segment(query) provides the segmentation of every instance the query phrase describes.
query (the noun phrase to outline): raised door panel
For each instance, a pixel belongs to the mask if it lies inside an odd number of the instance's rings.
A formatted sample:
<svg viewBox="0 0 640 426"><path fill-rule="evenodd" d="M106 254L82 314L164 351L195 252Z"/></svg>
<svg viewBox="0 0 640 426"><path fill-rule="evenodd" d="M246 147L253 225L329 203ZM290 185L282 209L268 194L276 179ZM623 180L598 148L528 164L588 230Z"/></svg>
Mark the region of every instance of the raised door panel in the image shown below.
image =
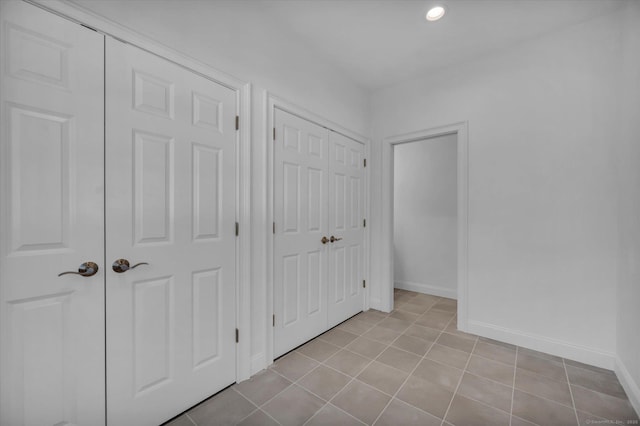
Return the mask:
<svg viewBox="0 0 640 426"><path fill-rule="evenodd" d="M121 274L108 270L107 289L107 332L108 416L110 424L125 424L134 417L139 425L160 424L235 381L235 271L236 155L237 135L234 124L237 107L235 92L165 60L114 40L107 40L107 125L106 142L107 258L109 263L121 258L127 259L131 265L146 262Z"/></svg>
<svg viewBox="0 0 640 426"><path fill-rule="evenodd" d="M103 195L103 36L24 2L0 1L1 28L0 53L2 65L0 107L0 322L0 424L16 425L65 424L104 425L104 342ZM99 263L98 273L87 278L72 274L57 276L63 271L75 271L85 260Z"/></svg>
<svg viewBox="0 0 640 426"><path fill-rule="evenodd" d="M364 163L364 145L335 132L330 132L329 139L329 234L341 239L331 244L329 248L330 255L329 272L329 315L328 326L333 326L361 311L364 304L364 296L362 284L363 274L364 232Z"/></svg>
<svg viewBox="0 0 640 426"><path fill-rule="evenodd" d="M275 323L274 352L277 357L326 330L327 316L327 298L326 275L328 258L326 248L320 241L327 231L327 155L328 149L327 130L289 113L277 109L275 117L276 130L274 179L275 185L274 202L275 216L274 257L274 301Z"/></svg>

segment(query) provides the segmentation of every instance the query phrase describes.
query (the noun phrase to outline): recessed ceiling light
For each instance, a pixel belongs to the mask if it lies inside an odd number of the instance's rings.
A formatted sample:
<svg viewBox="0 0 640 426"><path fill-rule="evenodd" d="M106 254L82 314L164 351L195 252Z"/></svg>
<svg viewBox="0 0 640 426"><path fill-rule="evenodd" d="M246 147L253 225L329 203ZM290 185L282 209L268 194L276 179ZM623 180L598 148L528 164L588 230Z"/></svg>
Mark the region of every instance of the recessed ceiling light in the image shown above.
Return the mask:
<svg viewBox="0 0 640 426"><path fill-rule="evenodd" d="M426 19L429 21L436 21L440 19L444 16L445 12L445 8L441 6L435 6L428 10L428 11L426 15Z"/></svg>

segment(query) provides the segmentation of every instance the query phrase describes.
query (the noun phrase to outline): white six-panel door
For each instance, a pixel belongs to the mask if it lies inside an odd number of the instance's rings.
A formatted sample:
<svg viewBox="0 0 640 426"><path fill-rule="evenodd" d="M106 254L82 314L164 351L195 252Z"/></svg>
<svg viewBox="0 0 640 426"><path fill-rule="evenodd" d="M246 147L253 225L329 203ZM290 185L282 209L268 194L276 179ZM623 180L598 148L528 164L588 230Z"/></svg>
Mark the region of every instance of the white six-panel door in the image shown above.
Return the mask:
<svg viewBox="0 0 640 426"><path fill-rule="evenodd" d="M0 4L2 64L0 160L0 374L0 425L104 425L104 278L103 199L103 36L23 2L2 0ZM88 260L97 263L100 269L93 276L57 275L66 271L77 272L80 265Z"/></svg>
<svg viewBox="0 0 640 426"><path fill-rule="evenodd" d="M340 239L329 245L330 267L328 285L328 326L332 327L359 312L363 309L364 218L364 145L331 130L329 137L329 234Z"/></svg>
<svg viewBox="0 0 640 426"><path fill-rule="evenodd" d="M235 92L154 55L108 38L107 43L106 175L107 339L107 392L109 425L148 425L159 424L236 381L235 305L236 99ZM131 269L121 273L113 272L111 264L119 259L129 260Z"/></svg>
<svg viewBox="0 0 640 426"><path fill-rule="evenodd" d="M362 144L294 115L276 108L274 114L275 131L274 150L274 216L275 224L274 247L274 358L281 355L361 311L364 303L362 287L363 265L364 174L363 170L364 148ZM333 235L334 242L328 240ZM328 241L322 242L324 236Z"/></svg>
<svg viewBox="0 0 640 426"><path fill-rule="evenodd" d="M320 241L328 233L327 174L328 144L328 130L289 113L275 109L276 132L275 145L275 187L274 292L275 330L274 337L274 356L278 356L323 332L327 325L327 246Z"/></svg>

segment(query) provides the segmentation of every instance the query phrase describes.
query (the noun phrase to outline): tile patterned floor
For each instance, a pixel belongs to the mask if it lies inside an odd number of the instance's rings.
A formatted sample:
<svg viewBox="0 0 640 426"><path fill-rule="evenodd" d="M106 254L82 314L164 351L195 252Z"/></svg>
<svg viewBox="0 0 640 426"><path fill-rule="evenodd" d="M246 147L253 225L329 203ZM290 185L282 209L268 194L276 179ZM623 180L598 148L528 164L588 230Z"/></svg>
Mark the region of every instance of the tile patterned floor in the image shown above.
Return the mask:
<svg viewBox="0 0 640 426"><path fill-rule="evenodd" d="M456 301L402 290L395 290L396 309L390 314L371 310L358 315L277 360L271 367L247 381L235 385L207 400L171 422L169 426L252 425L426 425L559 426L614 423L633 424L638 418L613 372L523 348L463 333L456 329Z"/></svg>

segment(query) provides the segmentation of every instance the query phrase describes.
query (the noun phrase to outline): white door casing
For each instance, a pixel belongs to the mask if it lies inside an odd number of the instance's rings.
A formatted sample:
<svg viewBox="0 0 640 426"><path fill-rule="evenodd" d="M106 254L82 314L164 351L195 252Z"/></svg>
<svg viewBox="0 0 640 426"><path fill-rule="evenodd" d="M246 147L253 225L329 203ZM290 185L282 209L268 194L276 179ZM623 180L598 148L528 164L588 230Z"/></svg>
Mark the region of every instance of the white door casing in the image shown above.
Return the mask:
<svg viewBox="0 0 640 426"><path fill-rule="evenodd" d="M235 323L235 229L236 99L235 92L154 55L112 39L107 39L106 167L107 237L107 392L109 425L158 425L235 381L236 361ZM133 264L148 263L122 273L111 271L111 263L122 258Z"/></svg>
<svg viewBox="0 0 640 426"><path fill-rule="evenodd" d="M102 35L20 1L4 1L0 1L2 73L1 108L0 268L0 424L13 425L67 424L104 425L104 323L103 180L103 39ZM97 274L86 277L75 274L57 276L62 272L76 270L85 261L95 261L99 267Z"/></svg>
<svg viewBox="0 0 640 426"><path fill-rule="evenodd" d="M285 111L275 108L274 113L275 134L274 147L274 218L275 224L274 247L274 358L281 355L318 335L361 311L364 305L364 293L362 286L364 271L364 145L349 138ZM322 244L322 237L340 239Z"/></svg>
<svg viewBox="0 0 640 426"><path fill-rule="evenodd" d="M326 330L327 318L327 245L321 242L322 237L327 235L328 227L327 180L328 130L282 110L276 110L275 159L275 179L276 185L274 203L275 209L274 264L274 310L275 314L274 355L279 356Z"/></svg>
<svg viewBox="0 0 640 426"><path fill-rule="evenodd" d="M363 310L364 302L363 280L364 260L364 145L338 133L331 131L329 135L329 216L329 232L332 236L342 239L329 244L330 258L329 262L328 297L328 329Z"/></svg>

